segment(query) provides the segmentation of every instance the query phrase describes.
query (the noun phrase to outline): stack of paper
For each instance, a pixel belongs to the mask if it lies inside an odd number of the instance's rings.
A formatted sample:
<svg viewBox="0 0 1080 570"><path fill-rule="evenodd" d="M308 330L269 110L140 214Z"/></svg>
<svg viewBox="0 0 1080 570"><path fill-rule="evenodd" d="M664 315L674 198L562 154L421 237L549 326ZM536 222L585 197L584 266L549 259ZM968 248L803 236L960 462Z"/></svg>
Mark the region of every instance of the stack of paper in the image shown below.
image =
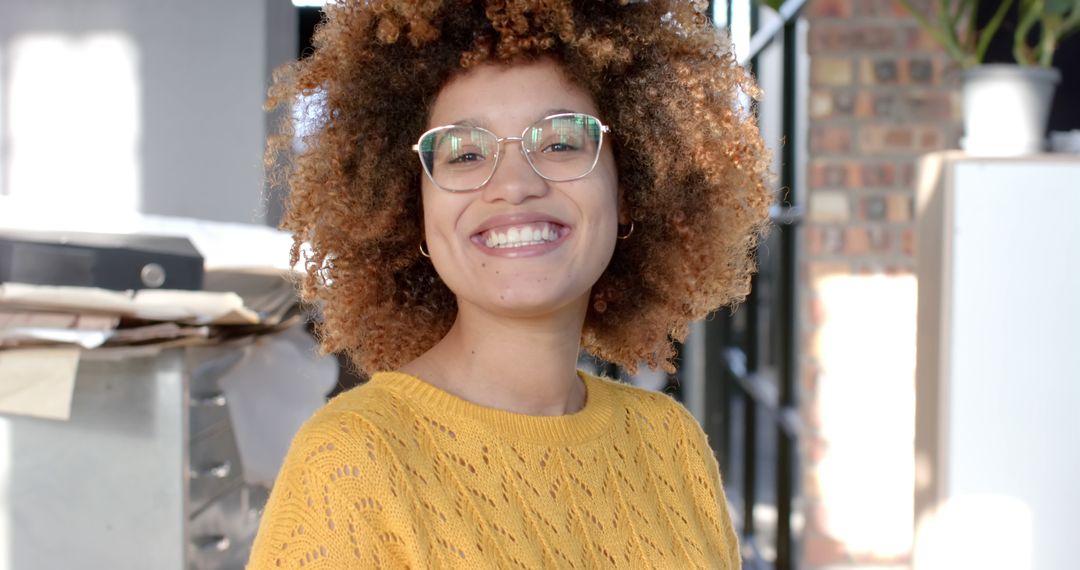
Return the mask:
<svg viewBox="0 0 1080 570"><path fill-rule="evenodd" d="M146 290L134 291L112 291L94 288L0 283L0 348L35 347L65 344L84 348L162 342L187 344L213 341L221 337L261 333L279 328L288 320L298 318L300 311L290 274L276 270L238 269L210 271L205 275L205 291Z"/></svg>
<svg viewBox="0 0 1080 570"><path fill-rule="evenodd" d="M304 317L295 291L293 274L275 269L213 269L204 274L204 291L147 290L133 291L113 291L96 288L0 283L0 412L63 420L68 418L80 354L85 350L138 345L156 348L214 343L231 338L274 332L301 322Z"/></svg>

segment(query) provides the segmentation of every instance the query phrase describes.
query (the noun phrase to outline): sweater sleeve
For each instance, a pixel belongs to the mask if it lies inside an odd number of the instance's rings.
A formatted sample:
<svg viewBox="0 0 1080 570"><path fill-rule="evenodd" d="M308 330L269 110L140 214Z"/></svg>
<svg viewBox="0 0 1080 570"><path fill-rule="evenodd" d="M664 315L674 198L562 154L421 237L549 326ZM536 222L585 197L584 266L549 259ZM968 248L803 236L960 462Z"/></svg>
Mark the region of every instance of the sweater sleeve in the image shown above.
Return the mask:
<svg viewBox="0 0 1080 570"><path fill-rule="evenodd" d="M695 492L699 494L699 502L712 512L705 514L716 523L723 540L723 568L737 570L742 567L742 563L737 533L734 529L715 453L707 441L707 437L697 420L682 406L677 404L686 441L688 458L692 466L697 468Z"/></svg>
<svg viewBox="0 0 1080 570"><path fill-rule="evenodd" d="M318 415L307 422L294 439L268 500L246 570L282 569L329 570L364 567L397 567L406 565L408 556L395 547L407 542L407 525L401 523L403 493L395 486L395 461L375 432L363 419L347 413Z"/></svg>

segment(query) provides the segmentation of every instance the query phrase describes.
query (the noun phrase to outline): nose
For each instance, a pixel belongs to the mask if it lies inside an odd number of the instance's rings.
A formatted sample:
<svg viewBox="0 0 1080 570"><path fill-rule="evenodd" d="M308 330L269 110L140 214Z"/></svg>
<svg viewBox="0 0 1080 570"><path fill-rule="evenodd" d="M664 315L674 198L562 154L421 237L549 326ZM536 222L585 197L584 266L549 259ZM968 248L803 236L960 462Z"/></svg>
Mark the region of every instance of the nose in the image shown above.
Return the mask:
<svg viewBox="0 0 1080 570"><path fill-rule="evenodd" d="M532 167L525 156L519 139L515 137L504 141L496 169L488 183L482 189L482 195L484 200L491 202L503 200L513 204L519 204L532 197L539 197L545 195L548 191L548 181L542 178Z"/></svg>

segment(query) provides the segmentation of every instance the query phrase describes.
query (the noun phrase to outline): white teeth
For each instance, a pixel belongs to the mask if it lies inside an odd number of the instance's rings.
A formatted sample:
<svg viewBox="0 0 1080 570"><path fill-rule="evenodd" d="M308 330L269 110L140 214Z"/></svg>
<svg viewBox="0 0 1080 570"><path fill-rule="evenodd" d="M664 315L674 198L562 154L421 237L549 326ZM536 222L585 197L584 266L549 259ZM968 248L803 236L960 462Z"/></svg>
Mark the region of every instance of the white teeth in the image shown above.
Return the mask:
<svg viewBox="0 0 1080 570"><path fill-rule="evenodd" d="M504 233L493 231L489 231L485 239L485 246L493 248L501 248L518 247L541 244L557 240L560 236L560 231L547 222L534 225L510 228Z"/></svg>

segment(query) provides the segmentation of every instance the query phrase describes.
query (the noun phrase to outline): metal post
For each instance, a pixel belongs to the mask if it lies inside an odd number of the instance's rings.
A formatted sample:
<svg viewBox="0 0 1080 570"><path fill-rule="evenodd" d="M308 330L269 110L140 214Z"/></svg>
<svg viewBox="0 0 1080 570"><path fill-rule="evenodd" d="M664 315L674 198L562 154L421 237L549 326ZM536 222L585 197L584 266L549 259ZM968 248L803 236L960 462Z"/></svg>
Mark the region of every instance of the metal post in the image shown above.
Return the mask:
<svg viewBox="0 0 1080 570"><path fill-rule="evenodd" d="M794 493L796 459L795 455L798 433L788 433L799 428L791 422L782 421L790 414L797 413L796 380L798 373L795 348L797 325L797 316L795 312L796 244L797 218L792 218L780 227L780 267L778 305L778 317L781 333L778 337L780 395L778 419L777 503L778 512L777 531L777 570L791 570L795 568L791 527L791 515ZM796 127L797 84L797 18L793 18L784 23L783 40L783 122L784 144L782 151L781 183L786 192L784 198L788 206L794 206L795 167L797 158Z"/></svg>

